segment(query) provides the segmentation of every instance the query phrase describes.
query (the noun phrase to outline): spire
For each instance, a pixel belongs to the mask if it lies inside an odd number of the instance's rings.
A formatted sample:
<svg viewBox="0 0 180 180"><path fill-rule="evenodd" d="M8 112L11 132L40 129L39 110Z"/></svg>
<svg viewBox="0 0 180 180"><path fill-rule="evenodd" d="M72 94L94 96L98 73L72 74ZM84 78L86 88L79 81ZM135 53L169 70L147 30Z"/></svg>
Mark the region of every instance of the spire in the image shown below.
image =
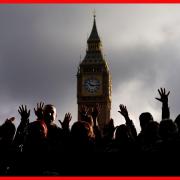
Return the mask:
<svg viewBox="0 0 180 180"><path fill-rule="evenodd" d="M93 15L94 19L93 26L92 30L87 42L95 42L93 41L97 42L100 42L100 39L97 31L96 22L96 17L95 10L93 14L95 15Z"/></svg>
<svg viewBox="0 0 180 180"><path fill-rule="evenodd" d="M94 18L92 30L90 35L87 41L87 48L85 57L83 61L81 62L84 64L89 64L87 63L94 64L104 63L104 61L102 52L102 48L101 48L102 46L101 41L98 34L96 24L96 16L94 11L93 18Z"/></svg>

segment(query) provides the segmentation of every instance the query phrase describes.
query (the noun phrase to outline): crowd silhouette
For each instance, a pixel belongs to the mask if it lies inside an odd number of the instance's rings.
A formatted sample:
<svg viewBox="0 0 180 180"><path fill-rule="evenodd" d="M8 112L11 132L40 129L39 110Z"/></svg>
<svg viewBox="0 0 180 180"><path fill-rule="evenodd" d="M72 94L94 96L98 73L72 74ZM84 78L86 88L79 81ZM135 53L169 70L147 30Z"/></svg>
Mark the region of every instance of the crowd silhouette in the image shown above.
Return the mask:
<svg viewBox="0 0 180 180"><path fill-rule="evenodd" d="M82 105L79 118L71 127L69 125L72 118L71 113L66 113L63 121L59 121L59 125L54 123L57 117L56 107L52 105L39 102L34 110L37 119L33 122L29 122L30 112L26 105L20 105L18 111L21 117L21 120L17 130L14 124L15 117L7 119L0 127L0 175L8 175L12 176L21 175L50 175L54 176L65 175L179 175L180 171L176 162L179 163L180 149L180 115L173 121L170 117L170 112L168 103L168 99L170 92L163 88L158 89L159 97L155 99L162 104L162 118L160 122L155 121L150 112L144 112L140 114L139 121L141 130L138 134L132 119L130 119L128 110L125 105L120 104L118 112L124 117L125 123L115 127L113 119L110 119L109 123L105 126L103 131L100 131L97 119L99 114L102 113L100 103L91 108Z"/></svg>

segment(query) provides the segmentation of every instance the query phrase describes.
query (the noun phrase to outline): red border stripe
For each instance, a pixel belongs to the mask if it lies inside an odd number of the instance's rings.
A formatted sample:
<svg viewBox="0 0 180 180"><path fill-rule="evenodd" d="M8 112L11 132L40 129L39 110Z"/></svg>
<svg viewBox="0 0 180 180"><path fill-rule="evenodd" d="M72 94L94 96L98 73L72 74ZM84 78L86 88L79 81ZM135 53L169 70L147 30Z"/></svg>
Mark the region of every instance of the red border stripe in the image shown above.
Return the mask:
<svg viewBox="0 0 180 180"><path fill-rule="evenodd" d="M38 4L43 3L52 4L57 3L66 4L70 4L74 3L79 4L88 4L92 3L97 4L101 4L105 3L108 4L123 3L127 3L125 4L132 3L150 3L148 4L155 3L180 3L180 0L0 0L0 3L3 4L18 4L16 3L25 4Z"/></svg>
<svg viewBox="0 0 180 180"><path fill-rule="evenodd" d="M85 177L81 176L83 177L0 177L1 180L52 180L50 179L57 180L180 180L180 177L170 177L172 176L166 177L152 177L154 176L150 177L92 177L94 176L90 177Z"/></svg>

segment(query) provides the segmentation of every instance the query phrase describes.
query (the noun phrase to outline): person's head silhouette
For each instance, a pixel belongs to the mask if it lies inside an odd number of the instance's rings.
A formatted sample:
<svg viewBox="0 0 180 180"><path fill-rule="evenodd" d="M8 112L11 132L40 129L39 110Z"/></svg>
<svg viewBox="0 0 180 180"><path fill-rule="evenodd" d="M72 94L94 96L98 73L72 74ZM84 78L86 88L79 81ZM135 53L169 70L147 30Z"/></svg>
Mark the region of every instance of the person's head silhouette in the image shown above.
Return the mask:
<svg viewBox="0 0 180 180"><path fill-rule="evenodd" d="M139 117L139 118L141 129L142 130L144 130L148 124L148 123L153 121L153 117L149 112L146 112L142 113Z"/></svg>
<svg viewBox="0 0 180 180"><path fill-rule="evenodd" d="M50 104L47 104L43 109L43 114L45 123L48 125L52 124L55 120L57 116L57 114L55 106Z"/></svg>

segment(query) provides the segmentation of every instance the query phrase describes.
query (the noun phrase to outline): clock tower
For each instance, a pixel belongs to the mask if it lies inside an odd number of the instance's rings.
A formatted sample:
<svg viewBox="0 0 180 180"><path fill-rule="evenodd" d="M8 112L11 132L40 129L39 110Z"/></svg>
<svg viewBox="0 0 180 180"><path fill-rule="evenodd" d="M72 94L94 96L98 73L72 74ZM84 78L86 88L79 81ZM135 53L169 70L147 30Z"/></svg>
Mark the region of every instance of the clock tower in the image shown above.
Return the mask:
<svg viewBox="0 0 180 180"><path fill-rule="evenodd" d="M104 126L108 123L110 119L111 103L111 91L112 87L111 78L108 66L106 61L102 53L102 46L101 41L98 34L96 24L96 17L94 14L94 18L93 27L91 33L87 41L87 47L86 54L84 58L80 64L78 68L77 79L77 93L78 115L78 121L80 118L79 112L80 110L82 105L84 105L88 107L92 107L98 103L101 107L101 111L99 116L98 119L98 123L101 130L103 130Z"/></svg>

